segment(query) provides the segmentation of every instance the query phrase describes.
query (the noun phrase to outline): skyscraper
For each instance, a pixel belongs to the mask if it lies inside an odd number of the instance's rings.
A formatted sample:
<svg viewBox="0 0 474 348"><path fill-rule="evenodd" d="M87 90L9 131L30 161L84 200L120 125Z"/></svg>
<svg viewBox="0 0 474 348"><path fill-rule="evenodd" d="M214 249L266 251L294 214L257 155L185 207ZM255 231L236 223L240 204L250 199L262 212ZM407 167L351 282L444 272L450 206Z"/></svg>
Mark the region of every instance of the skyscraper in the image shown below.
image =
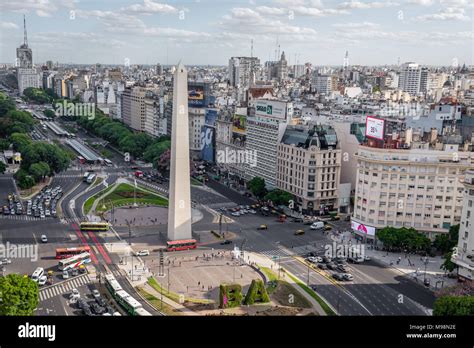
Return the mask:
<svg viewBox="0 0 474 348"><path fill-rule="evenodd" d="M22 45L17 48L16 53L17 57L16 59L17 73L17 77L19 93L23 94L24 89L31 87L40 88L42 84L41 77L33 66L32 55L32 50L28 47L26 25L26 19L24 15L24 41Z"/></svg>
<svg viewBox="0 0 474 348"><path fill-rule="evenodd" d="M428 69L420 66L419 64L411 62L406 62L401 67L399 82L399 88L404 91L409 93L411 95L416 95L421 92L426 92L428 72Z"/></svg>
<svg viewBox="0 0 474 348"><path fill-rule="evenodd" d="M31 48L28 47L27 36L26 23L26 19L24 15L24 41L22 45L16 49L16 57L17 55L16 66L19 68L25 68L30 69L33 67L32 58L32 52Z"/></svg>
<svg viewBox="0 0 474 348"><path fill-rule="evenodd" d="M174 240L188 239L192 237L191 219L190 173L189 146L189 126L188 103L187 71L182 63L179 63L174 73L172 128L171 143L171 155L170 174L169 197L168 224L168 240Z"/></svg>

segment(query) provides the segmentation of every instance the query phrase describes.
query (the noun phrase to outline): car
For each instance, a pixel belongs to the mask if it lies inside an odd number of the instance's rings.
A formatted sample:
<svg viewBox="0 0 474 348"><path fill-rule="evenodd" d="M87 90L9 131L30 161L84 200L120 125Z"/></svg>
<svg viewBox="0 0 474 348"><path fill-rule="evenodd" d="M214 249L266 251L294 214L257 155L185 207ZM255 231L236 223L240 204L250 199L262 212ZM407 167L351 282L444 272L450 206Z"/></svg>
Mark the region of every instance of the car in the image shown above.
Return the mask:
<svg viewBox="0 0 474 348"><path fill-rule="evenodd" d="M101 296L99 291L97 289L93 289L95 290L92 290L92 294L94 298L99 298Z"/></svg>
<svg viewBox="0 0 474 348"><path fill-rule="evenodd" d="M364 258L365 261L370 261L371 259L371 257L366 255Z"/></svg>
<svg viewBox="0 0 474 348"><path fill-rule="evenodd" d="M71 293L69 297L70 299L75 297L79 298L80 296L80 294L78 290L79 289L73 288Z"/></svg>
<svg viewBox="0 0 474 348"><path fill-rule="evenodd" d="M50 217L51 215L50 210L46 209L45 211L45 215L46 217Z"/></svg>
<svg viewBox="0 0 474 348"><path fill-rule="evenodd" d="M27 215L29 216L32 215L32 212L29 208L27 211Z"/></svg>
<svg viewBox="0 0 474 348"><path fill-rule="evenodd" d="M10 215L10 211L9 208L5 207L3 210L3 214L6 215Z"/></svg>
<svg viewBox="0 0 474 348"><path fill-rule="evenodd" d="M327 256L324 256L322 257L323 261L321 262L328 263L332 262L332 258Z"/></svg>
<svg viewBox="0 0 474 348"><path fill-rule="evenodd" d="M44 212L41 212L40 215L41 219L44 219L45 217L45 216Z"/></svg>
<svg viewBox="0 0 474 348"><path fill-rule="evenodd" d="M257 226L257 230L267 230L268 228L268 226L264 224L260 225L258 228Z"/></svg>
<svg viewBox="0 0 474 348"><path fill-rule="evenodd" d="M80 265L78 269L80 274L83 274L87 272L87 269L83 266L85 265Z"/></svg>
<svg viewBox="0 0 474 348"><path fill-rule="evenodd" d="M10 215L15 215L15 210L13 209L10 210Z"/></svg>
<svg viewBox="0 0 474 348"><path fill-rule="evenodd" d="M323 263L320 263L316 266L319 266L317 267L323 270L327 270L328 269L327 265Z"/></svg>
<svg viewBox="0 0 474 348"><path fill-rule="evenodd" d="M343 265L337 265L336 269L341 272L344 273L348 272L347 271L347 267L346 267Z"/></svg>
<svg viewBox="0 0 474 348"><path fill-rule="evenodd" d="M238 217L240 216L240 213L236 212L234 212L230 214L233 216Z"/></svg>
<svg viewBox="0 0 474 348"><path fill-rule="evenodd" d="M97 304L102 307L106 307L107 306L107 302L101 297L99 297L95 299Z"/></svg>
<svg viewBox="0 0 474 348"><path fill-rule="evenodd" d="M66 270L64 270L62 274L63 279L69 279L69 272Z"/></svg>
<svg viewBox="0 0 474 348"><path fill-rule="evenodd" d="M327 231L328 231L332 229L332 227L328 225L327 225L323 228Z"/></svg>
<svg viewBox="0 0 474 348"><path fill-rule="evenodd" d="M311 228L310 226L311 230L316 230L325 228L324 227L324 223L319 221L317 222L312 223Z"/></svg>
<svg viewBox="0 0 474 348"><path fill-rule="evenodd" d="M137 256L149 256L150 254L149 250L141 250L137 252L136 255Z"/></svg>
<svg viewBox="0 0 474 348"><path fill-rule="evenodd" d="M38 285L41 286L45 285L47 280L47 276L45 275L41 276L38 280Z"/></svg>
<svg viewBox="0 0 474 348"><path fill-rule="evenodd" d="M11 264L11 260L6 258L2 258L4 259L0 260L0 265L4 265Z"/></svg>
<svg viewBox="0 0 474 348"><path fill-rule="evenodd" d="M301 218L294 218L293 217L292 222L299 223L303 222L303 219Z"/></svg>
<svg viewBox="0 0 474 348"><path fill-rule="evenodd" d="M343 275L338 273L334 273L333 275L332 273L332 277L335 279L339 281L343 281L344 279Z"/></svg>
<svg viewBox="0 0 474 348"><path fill-rule="evenodd" d="M307 260L312 263L316 263L314 264L321 262L322 260L322 258L317 256L310 256L312 257L308 257Z"/></svg>
<svg viewBox="0 0 474 348"><path fill-rule="evenodd" d="M251 209L247 211L252 214L256 214L257 213L254 209Z"/></svg>
<svg viewBox="0 0 474 348"><path fill-rule="evenodd" d="M232 244L232 241L230 240L225 240L219 244L224 245Z"/></svg>
<svg viewBox="0 0 474 348"><path fill-rule="evenodd" d="M345 273L341 275L343 276L344 280L351 281L354 279L352 275L348 273Z"/></svg>
<svg viewBox="0 0 474 348"><path fill-rule="evenodd" d="M47 243L48 241L47 236L43 234L42 236L41 234L41 240L43 243Z"/></svg>
<svg viewBox="0 0 474 348"><path fill-rule="evenodd" d="M305 231L301 229L297 230L296 230L294 234L295 235L301 235L305 234Z"/></svg>
<svg viewBox="0 0 474 348"><path fill-rule="evenodd" d="M86 300L81 298L77 302L77 306L79 309L83 309L84 310L85 308L89 308L89 305Z"/></svg>
<svg viewBox="0 0 474 348"><path fill-rule="evenodd" d="M72 270L71 268L70 275L74 277L75 275L76 277L79 273L79 270L77 268L73 268Z"/></svg>
<svg viewBox="0 0 474 348"><path fill-rule="evenodd" d="M327 268L331 270L336 270L337 266L335 263L331 262L327 263Z"/></svg>
<svg viewBox="0 0 474 348"><path fill-rule="evenodd" d="M93 313L100 315L106 312L106 310L105 308L101 306L96 303L91 303L90 307L91 307Z"/></svg>

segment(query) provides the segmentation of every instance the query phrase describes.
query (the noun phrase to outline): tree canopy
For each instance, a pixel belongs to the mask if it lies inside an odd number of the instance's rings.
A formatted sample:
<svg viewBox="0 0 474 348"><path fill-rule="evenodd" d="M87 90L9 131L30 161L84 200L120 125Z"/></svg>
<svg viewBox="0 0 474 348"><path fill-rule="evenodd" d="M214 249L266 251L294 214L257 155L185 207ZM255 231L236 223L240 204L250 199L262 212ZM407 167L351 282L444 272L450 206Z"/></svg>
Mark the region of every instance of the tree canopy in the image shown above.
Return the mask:
<svg viewBox="0 0 474 348"><path fill-rule="evenodd" d="M248 187L252 194L260 199L264 197L267 192L266 188L265 187L265 181L263 178L259 177L253 177L247 184Z"/></svg>
<svg viewBox="0 0 474 348"><path fill-rule="evenodd" d="M470 316L474 315L474 296L442 296L437 299L434 304L433 313L434 316Z"/></svg>
<svg viewBox="0 0 474 348"><path fill-rule="evenodd" d="M288 205L290 200L294 197L289 193L285 191L279 189L275 189L267 193L264 197L265 200L269 200L273 202L274 205Z"/></svg>
<svg viewBox="0 0 474 348"><path fill-rule="evenodd" d="M430 239L423 234L419 232L413 228L404 228L386 227L377 232L377 238L383 243L384 247L389 250L396 251L401 251L405 250L413 252L429 251L431 247L431 243Z"/></svg>
<svg viewBox="0 0 474 348"><path fill-rule="evenodd" d="M39 303L38 288L38 284L27 277L17 274L8 274L9 275L0 278L0 315L12 315L19 316L32 315Z"/></svg>

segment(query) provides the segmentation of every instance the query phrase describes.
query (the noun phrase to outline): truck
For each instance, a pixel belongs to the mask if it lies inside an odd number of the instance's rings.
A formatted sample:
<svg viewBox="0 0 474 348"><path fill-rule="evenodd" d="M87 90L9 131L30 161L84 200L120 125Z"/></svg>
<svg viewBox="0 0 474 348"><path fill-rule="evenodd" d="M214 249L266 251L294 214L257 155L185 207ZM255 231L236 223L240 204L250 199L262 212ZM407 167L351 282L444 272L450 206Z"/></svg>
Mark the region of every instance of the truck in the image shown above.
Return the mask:
<svg viewBox="0 0 474 348"><path fill-rule="evenodd" d="M139 170L135 171L135 177L140 178L144 177L143 176L143 172Z"/></svg>

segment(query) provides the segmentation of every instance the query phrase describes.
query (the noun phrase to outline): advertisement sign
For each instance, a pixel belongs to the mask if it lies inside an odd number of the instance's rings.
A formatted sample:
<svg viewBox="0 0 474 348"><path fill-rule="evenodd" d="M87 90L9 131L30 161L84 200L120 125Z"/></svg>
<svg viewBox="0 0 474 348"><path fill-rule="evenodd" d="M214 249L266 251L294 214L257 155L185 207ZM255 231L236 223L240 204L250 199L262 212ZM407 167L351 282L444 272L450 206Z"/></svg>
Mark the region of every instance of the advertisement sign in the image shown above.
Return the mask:
<svg viewBox="0 0 474 348"><path fill-rule="evenodd" d="M196 82L189 82L188 85L188 106L194 107L207 106L209 93L209 84Z"/></svg>
<svg viewBox="0 0 474 348"><path fill-rule="evenodd" d="M218 113L217 109L207 109L205 115L205 125L216 128L216 122L218 114L216 113Z"/></svg>
<svg viewBox="0 0 474 348"><path fill-rule="evenodd" d="M246 134L246 129L247 117L246 115L242 115L234 114L232 118L232 131L235 133L242 134Z"/></svg>
<svg viewBox="0 0 474 348"><path fill-rule="evenodd" d="M269 100L257 100L255 104L255 115L263 117L271 117L281 119L286 119L287 109L287 103L285 102Z"/></svg>
<svg viewBox="0 0 474 348"><path fill-rule="evenodd" d="M377 139L382 140L384 139L384 127L385 121L382 119L377 118L369 116L367 116L366 121L366 134L364 134L368 137Z"/></svg>
<svg viewBox="0 0 474 348"><path fill-rule="evenodd" d="M370 226L364 225L351 220L351 229L361 234L367 234L365 235L375 236L375 228Z"/></svg>
<svg viewBox="0 0 474 348"><path fill-rule="evenodd" d="M214 160L215 130L214 128L207 125L203 125L201 129L201 156L202 160L212 163L214 163L215 159Z"/></svg>

